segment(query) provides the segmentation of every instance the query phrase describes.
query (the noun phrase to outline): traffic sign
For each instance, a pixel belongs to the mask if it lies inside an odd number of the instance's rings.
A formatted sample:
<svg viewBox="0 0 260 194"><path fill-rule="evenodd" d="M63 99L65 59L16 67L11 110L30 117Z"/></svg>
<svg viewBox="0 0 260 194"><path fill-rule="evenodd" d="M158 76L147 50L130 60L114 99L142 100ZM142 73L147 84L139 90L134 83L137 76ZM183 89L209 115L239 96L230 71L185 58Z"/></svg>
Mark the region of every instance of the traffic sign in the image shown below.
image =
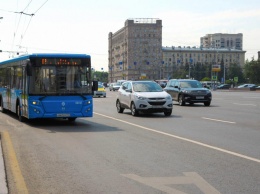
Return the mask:
<svg viewBox="0 0 260 194"><path fill-rule="evenodd" d="M221 66L219 65L212 65L212 72L220 72L221 70Z"/></svg>
<svg viewBox="0 0 260 194"><path fill-rule="evenodd" d="M212 80L215 81L217 81L217 76L212 76Z"/></svg>

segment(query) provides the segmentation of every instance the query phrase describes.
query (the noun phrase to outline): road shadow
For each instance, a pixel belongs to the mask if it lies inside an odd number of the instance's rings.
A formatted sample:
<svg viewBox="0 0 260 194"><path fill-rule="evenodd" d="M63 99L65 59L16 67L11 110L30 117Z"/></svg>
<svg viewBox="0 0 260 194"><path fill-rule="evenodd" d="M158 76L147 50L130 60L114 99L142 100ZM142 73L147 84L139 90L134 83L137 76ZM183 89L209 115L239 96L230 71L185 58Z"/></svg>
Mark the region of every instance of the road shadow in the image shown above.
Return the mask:
<svg viewBox="0 0 260 194"><path fill-rule="evenodd" d="M167 119L168 118L179 118L183 117L179 115L175 115L173 112L170 116L165 116L163 112L161 113L139 113L139 115L138 116L134 116L137 118L151 118L155 119L156 118L161 118L159 119L163 118ZM135 117L130 114L132 113L130 112L125 112L122 114L126 114L133 117Z"/></svg>
<svg viewBox="0 0 260 194"><path fill-rule="evenodd" d="M52 132L110 132L123 131L123 130L116 127L105 125L95 122L87 120L84 118L77 118L75 122L71 122L65 119L40 119L28 120L27 124L32 127L38 128Z"/></svg>
<svg viewBox="0 0 260 194"><path fill-rule="evenodd" d="M31 127L39 129L47 130L51 132L101 132L118 131L122 131L122 130L116 127L104 125L99 123L95 122L92 121L93 117L90 117L86 118L78 118L74 121L72 122L67 119L58 118L54 118L34 119L25 119L23 123ZM5 114L11 118L18 121L19 122L18 118L16 114L8 110Z"/></svg>
<svg viewBox="0 0 260 194"><path fill-rule="evenodd" d="M210 106L206 106L202 103L200 103L188 104L188 103L183 106L181 106L177 103L173 103L173 106L186 107L203 107L207 108L214 107L221 107L217 105L216 105L212 104L214 105L211 104Z"/></svg>

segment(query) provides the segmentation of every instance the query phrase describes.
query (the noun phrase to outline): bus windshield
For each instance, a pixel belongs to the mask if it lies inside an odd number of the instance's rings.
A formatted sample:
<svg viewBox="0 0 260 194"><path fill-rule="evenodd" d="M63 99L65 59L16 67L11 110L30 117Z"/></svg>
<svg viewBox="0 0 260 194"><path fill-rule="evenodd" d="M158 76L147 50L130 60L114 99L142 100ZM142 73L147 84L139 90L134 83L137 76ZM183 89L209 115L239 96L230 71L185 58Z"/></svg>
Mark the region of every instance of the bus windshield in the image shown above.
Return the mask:
<svg viewBox="0 0 260 194"><path fill-rule="evenodd" d="M90 77L90 68L85 66L66 65L62 66L49 65L45 66L36 66L33 68L32 75L30 78L29 90L29 94L34 95L48 94L52 95L73 94L71 93L79 94L77 93L84 94L90 94L92 91L91 84L89 83Z"/></svg>

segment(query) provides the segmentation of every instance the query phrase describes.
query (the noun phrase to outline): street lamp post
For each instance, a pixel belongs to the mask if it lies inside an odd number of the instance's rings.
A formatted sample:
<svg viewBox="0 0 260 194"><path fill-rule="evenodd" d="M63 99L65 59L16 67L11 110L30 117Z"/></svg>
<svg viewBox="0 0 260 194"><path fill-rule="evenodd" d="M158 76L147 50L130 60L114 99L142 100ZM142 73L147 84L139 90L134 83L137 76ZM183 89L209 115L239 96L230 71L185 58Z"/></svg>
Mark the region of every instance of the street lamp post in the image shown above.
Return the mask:
<svg viewBox="0 0 260 194"><path fill-rule="evenodd" d="M223 66L224 66L223 75L224 73L223 78L223 82L225 85L225 73L226 75L225 68L225 62Z"/></svg>
<svg viewBox="0 0 260 194"><path fill-rule="evenodd" d="M190 62L189 65L189 80L190 78L190 70L191 66L190 68Z"/></svg>
<svg viewBox="0 0 260 194"><path fill-rule="evenodd" d="M0 19L3 19L3 17L0 17ZM0 52L2 52L1 50Z"/></svg>
<svg viewBox="0 0 260 194"><path fill-rule="evenodd" d="M193 63L193 59L191 58L190 57L189 68L189 80L191 77L190 78L191 71L191 64Z"/></svg>

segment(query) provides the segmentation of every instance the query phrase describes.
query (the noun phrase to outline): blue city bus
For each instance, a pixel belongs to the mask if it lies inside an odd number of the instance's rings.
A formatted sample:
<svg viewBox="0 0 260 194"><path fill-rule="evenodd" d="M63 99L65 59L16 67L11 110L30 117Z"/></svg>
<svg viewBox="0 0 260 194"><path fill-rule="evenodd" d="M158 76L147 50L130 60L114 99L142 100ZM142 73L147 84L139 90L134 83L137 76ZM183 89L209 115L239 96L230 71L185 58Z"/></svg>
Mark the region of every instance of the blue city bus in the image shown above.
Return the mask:
<svg viewBox="0 0 260 194"><path fill-rule="evenodd" d="M91 80L91 56L84 54L76 54L38 53L34 54L23 55L19 57L0 62L0 108L1 112L11 111L17 115L19 120L22 122L26 119L47 118L63 118L72 121L79 117L93 117L93 93L97 90L98 82Z"/></svg>

